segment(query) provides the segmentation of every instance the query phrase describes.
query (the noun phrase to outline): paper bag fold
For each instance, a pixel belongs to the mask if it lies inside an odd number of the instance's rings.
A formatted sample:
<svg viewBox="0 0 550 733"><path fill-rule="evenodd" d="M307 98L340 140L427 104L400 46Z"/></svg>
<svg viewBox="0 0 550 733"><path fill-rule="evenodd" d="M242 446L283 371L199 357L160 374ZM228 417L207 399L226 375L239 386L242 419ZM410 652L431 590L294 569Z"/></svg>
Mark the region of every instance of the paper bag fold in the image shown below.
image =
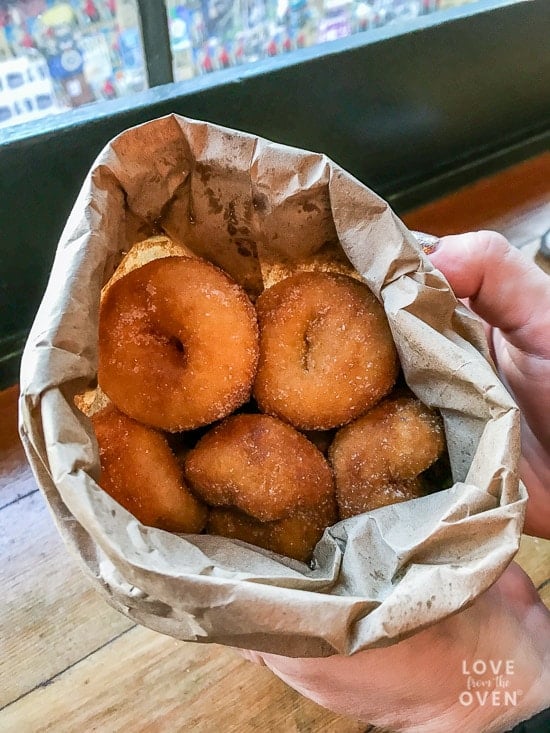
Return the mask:
<svg viewBox="0 0 550 733"><path fill-rule="evenodd" d="M21 376L20 425L27 454L65 542L108 602L135 621L179 639L219 643L293 656L323 656L390 644L464 607L498 578L518 548L526 493L518 481L519 421L517 408L494 374L480 324L457 302L443 276L434 270L412 236L382 199L322 155L284 147L246 134L172 115L123 132L99 156L84 183L61 238L49 282L24 353ZM74 406L73 398L96 379L98 310L101 289L134 242L161 232L224 269L254 297L271 283L298 269L336 269L364 279L385 306L407 383L422 401L442 412L455 484L451 489L346 520L325 531L310 567L237 541L209 536L179 536L143 526L98 487L98 451L89 422Z"/></svg>

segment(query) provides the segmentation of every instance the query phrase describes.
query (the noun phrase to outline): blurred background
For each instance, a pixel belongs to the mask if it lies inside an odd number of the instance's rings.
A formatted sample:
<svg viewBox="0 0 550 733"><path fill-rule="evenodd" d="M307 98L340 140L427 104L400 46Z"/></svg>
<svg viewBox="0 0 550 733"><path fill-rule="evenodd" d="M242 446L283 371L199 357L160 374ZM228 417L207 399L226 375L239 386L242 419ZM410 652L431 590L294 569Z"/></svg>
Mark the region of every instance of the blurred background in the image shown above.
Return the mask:
<svg viewBox="0 0 550 733"><path fill-rule="evenodd" d="M0 0L0 127L10 126L84 105L125 96L147 88L147 76L142 45L140 17L136 0ZM166 0L166 12L169 28L174 80L182 81L240 64L249 63L430 13L452 6L465 4L474 0L184 0Z"/></svg>

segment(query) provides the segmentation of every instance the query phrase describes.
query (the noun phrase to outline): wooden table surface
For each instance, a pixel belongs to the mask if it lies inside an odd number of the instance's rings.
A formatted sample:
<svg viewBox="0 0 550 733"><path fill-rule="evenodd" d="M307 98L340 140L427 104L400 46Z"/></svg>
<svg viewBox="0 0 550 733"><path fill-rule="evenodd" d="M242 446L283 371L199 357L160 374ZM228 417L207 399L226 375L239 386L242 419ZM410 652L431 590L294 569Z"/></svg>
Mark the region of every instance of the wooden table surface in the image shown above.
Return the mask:
<svg viewBox="0 0 550 733"><path fill-rule="evenodd" d="M375 729L332 714L297 695L264 669L243 661L234 651L218 646L180 642L138 626L107 606L90 586L62 544L28 466L17 435L17 385L0 393L0 732L5 733L55 733L139 731L156 732L203 731L345 733ZM403 217L410 228L438 234L493 227L535 256L541 235L550 228L550 152L470 186ZM518 558L550 607L550 542L524 537ZM548 270L548 263L539 257L540 264Z"/></svg>

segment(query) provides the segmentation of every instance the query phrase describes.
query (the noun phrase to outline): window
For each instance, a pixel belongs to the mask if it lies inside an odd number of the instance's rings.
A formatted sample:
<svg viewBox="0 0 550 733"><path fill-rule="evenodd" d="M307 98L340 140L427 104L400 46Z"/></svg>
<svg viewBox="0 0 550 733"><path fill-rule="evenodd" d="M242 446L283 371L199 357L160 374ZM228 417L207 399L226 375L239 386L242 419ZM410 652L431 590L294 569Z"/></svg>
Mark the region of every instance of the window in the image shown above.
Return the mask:
<svg viewBox="0 0 550 733"><path fill-rule="evenodd" d="M7 77L7 84L9 88L14 89L18 88L24 84L24 76L20 73L8 73L6 79Z"/></svg>
<svg viewBox="0 0 550 733"><path fill-rule="evenodd" d="M42 110L50 109L53 105L53 100L51 96L44 94L40 94L42 95L37 95L36 99L36 103L37 109Z"/></svg>
<svg viewBox="0 0 550 733"><path fill-rule="evenodd" d="M135 0L0 0L0 76L10 67L19 64L21 70L14 72L12 88L27 86L39 81L46 82L55 102L43 115L141 91L148 87L141 39L139 15Z"/></svg>
<svg viewBox="0 0 550 733"><path fill-rule="evenodd" d="M481 0L453 7L441 0L438 12L394 20L367 31L287 52L285 36L277 36L264 53L253 36L234 36L244 48L258 48L256 64L230 65L171 84L166 83L173 75L171 58L158 33L168 35L170 24L156 24L160 8L170 20L170 8L161 0L138 0L144 27L142 52L130 38L125 54L148 60L146 74L125 77L126 94L110 101L111 91L93 104L85 102L91 83L73 86L66 80L36 79L29 94L25 87L7 88L6 73L26 73L26 63L37 69L46 62L30 53L23 58L4 59L0 40L2 90L0 100L0 370L10 385L16 378L20 352L46 283L56 245L84 177L103 146L123 129L173 112L243 130L289 145L322 152L389 201L397 213L550 147L550 46L548 39L550 4L547 0L524 2ZM53 114L19 125L20 100L49 94L53 106L24 115ZM56 5L56 0L32 0L27 6ZM96 69L101 69L102 53L90 51ZM137 8L136 4L117 0L116 8ZM193 49L182 44L183 54L193 57ZM74 38L68 37L66 50L72 50ZM0 0L0 24L6 1ZM13 215L30 210L32 216Z"/></svg>
<svg viewBox="0 0 550 733"><path fill-rule="evenodd" d="M181 80L226 68L286 53L299 48L303 48L349 36L356 33L428 14L445 7L464 5L472 0L230 0L187 0L165 0L169 25L174 79Z"/></svg>
<svg viewBox="0 0 550 733"><path fill-rule="evenodd" d="M278 56L300 49L350 36L357 33L395 24L449 7L462 5L473 0L32 0L0 0L0 69L17 59L31 61L22 72L12 73L10 88L18 88L40 79L50 83L55 101L48 113L135 94L151 85L186 80ZM148 41L151 52L145 54L141 26Z"/></svg>

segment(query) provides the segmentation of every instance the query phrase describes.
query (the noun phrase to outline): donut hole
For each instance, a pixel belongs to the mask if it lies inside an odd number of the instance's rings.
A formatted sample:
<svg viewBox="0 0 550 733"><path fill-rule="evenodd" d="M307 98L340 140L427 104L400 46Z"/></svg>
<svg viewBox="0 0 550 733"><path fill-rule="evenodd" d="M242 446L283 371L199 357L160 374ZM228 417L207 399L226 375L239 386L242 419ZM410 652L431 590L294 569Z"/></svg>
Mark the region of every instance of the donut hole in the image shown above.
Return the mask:
<svg viewBox="0 0 550 733"><path fill-rule="evenodd" d="M307 321L305 330L302 339L302 345L301 364L305 372L314 372L316 368L318 354L322 357L326 347L325 343L327 339L325 319L326 309L314 315L311 319Z"/></svg>
<svg viewBox="0 0 550 733"><path fill-rule="evenodd" d="M185 354L186 350L186 349L183 343L179 338L175 336L171 336L169 339L169 343L177 352L181 354Z"/></svg>

